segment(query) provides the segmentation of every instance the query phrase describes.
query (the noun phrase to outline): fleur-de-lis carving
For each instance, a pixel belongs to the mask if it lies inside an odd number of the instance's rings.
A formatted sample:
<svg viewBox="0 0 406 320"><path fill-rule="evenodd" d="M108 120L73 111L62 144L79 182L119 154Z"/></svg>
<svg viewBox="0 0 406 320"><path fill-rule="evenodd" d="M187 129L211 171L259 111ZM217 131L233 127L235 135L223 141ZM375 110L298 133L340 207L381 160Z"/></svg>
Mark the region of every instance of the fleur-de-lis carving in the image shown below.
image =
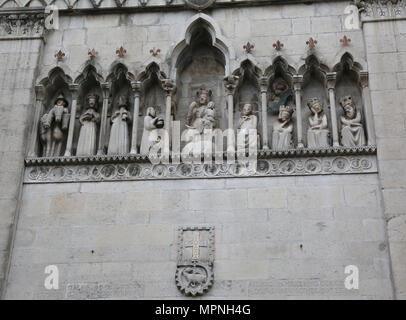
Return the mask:
<svg viewBox="0 0 406 320"><path fill-rule="evenodd" d="M98 54L98 52L96 52L94 48L93 49L88 51L89 58L92 60L95 59Z"/></svg>
<svg viewBox="0 0 406 320"><path fill-rule="evenodd" d="M274 50L281 51L284 46L283 43L282 43L278 40L277 39L276 43L273 44L273 47L276 49Z"/></svg>
<svg viewBox="0 0 406 320"><path fill-rule="evenodd" d="M341 42L343 46L348 46L351 41L350 37L349 39L345 34L344 36L341 40L340 38L340 42Z"/></svg>
<svg viewBox="0 0 406 320"><path fill-rule="evenodd" d="M253 48L254 50L254 45L249 42L246 42L248 43L244 45L243 48L247 54L252 52Z"/></svg>
<svg viewBox="0 0 406 320"><path fill-rule="evenodd" d="M162 51L158 48L157 50L154 46L154 48L150 50L150 54L155 57Z"/></svg>
<svg viewBox="0 0 406 320"><path fill-rule="evenodd" d="M63 51L59 50L54 56L56 57L57 61L58 62L62 61L65 56L65 53Z"/></svg>
<svg viewBox="0 0 406 320"><path fill-rule="evenodd" d="M116 49L116 54L117 54L119 58L124 58L125 54L127 53L126 49L123 48L125 47L121 46L117 51Z"/></svg>
<svg viewBox="0 0 406 320"><path fill-rule="evenodd" d="M309 49L314 49L317 43L317 40L315 40L311 37L306 43L309 47Z"/></svg>

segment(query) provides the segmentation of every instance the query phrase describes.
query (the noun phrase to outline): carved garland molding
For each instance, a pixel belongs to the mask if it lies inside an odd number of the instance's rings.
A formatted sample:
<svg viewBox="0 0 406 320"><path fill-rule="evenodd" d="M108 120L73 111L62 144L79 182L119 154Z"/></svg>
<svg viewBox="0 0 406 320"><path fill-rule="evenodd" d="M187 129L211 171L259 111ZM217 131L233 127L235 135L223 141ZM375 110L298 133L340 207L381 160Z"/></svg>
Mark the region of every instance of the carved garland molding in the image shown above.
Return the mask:
<svg viewBox="0 0 406 320"><path fill-rule="evenodd" d="M40 38L43 36L44 30L44 25L45 17L44 13L30 12L32 13L26 12L28 13L16 14L0 14L0 39L13 39L28 38L26 39Z"/></svg>
<svg viewBox="0 0 406 320"><path fill-rule="evenodd" d="M402 19L406 18L406 0L355 0L355 4L356 4L360 10L362 22L370 21L381 20L387 20Z"/></svg>
<svg viewBox="0 0 406 320"><path fill-rule="evenodd" d="M257 167L255 172L250 171L241 163L227 164L188 164L184 163L176 164L153 164L144 162L92 164L74 165L39 165L27 167L24 176L24 183L44 183L77 182L118 181L145 180L177 179L251 177L293 176L300 175L316 175L372 173L377 172L376 155L361 155L346 155L326 156L271 158L258 158Z"/></svg>

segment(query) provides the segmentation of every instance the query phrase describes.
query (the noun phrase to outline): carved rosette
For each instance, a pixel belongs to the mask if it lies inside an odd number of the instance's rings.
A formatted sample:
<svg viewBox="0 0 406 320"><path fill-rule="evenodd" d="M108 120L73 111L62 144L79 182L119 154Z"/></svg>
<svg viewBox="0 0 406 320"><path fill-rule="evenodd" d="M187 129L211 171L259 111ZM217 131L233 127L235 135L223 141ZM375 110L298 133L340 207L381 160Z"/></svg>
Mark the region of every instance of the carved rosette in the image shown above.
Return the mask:
<svg viewBox="0 0 406 320"><path fill-rule="evenodd" d="M44 25L45 17L43 13L25 13L21 14L10 14L0 15L0 38L31 38L42 37L44 30Z"/></svg>
<svg viewBox="0 0 406 320"><path fill-rule="evenodd" d="M213 268L214 256L214 227L210 226L197 227L195 226L188 226L178 228L178 260L175 278L176 284L179 290L186 296L196 296L204 294L212 287L214 280Z"/></svg>

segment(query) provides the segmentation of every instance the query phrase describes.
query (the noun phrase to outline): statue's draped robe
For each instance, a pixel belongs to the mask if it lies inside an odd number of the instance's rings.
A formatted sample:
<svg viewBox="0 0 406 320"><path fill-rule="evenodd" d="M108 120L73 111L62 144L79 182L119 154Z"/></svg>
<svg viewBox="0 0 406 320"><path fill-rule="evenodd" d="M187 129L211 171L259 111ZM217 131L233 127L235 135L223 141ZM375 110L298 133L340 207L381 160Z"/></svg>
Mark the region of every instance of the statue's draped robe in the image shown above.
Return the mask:
<svg viewBox="0 0 406 320"><path fill-rule="evenodd" d="M97 146L97 124L100 120L100 116L97 112L92 109L88 109L85 113L81 115L80 119L79 119L82 125L80 131L77 148L76 155L78 156L82 156L95 155ZM89 119L89 115L91 115L91 119Z"/></svg>
<svg viewBox="0 0 406 320"><path fill-rule="evenodd" d="M287 121L289 122L284 122L276 121L274 124L272 138L272 149L279 150L283 150L293 148L292 144L292 140L293 124L291 120Z"/></svg>
<svg viewBox="0 0 406 320"><path fill-rule="evenodd" d="M341 133L341 142L343 146L350 147L356 147L365 145L366 141L363 127L361 123L361 114L358 110L355 119L348 119L343 116L341 118L341 124L342 128Z"/></svg>
<svg viewBox="0 0 406 320"><path fill-rule="evenodd" d="M254 146L256 141L257 144L257 148L259 146L257 140L258 142L257 136L255 136L255 141L253 140L249 141L249 133L250 129L255 130L257 129L257 125L258 121L256 116L251 114L251 115L241 117L239 122L238 129L240 129L240 134L244 134L245 136L245 147L249 147L250 143L250 141L252 146Z"/></svg>
<svg viewBox="0 0 406 320"><path fill-rule="evenodd" d="M145 155L149 154L150 149L152 146L160 141L160 138L158 134L158 130L154 124L154 120L156 119L149 115L144 117L144 126L142 138L141 143L140 153Z"/></svg>
<svg viewBox="0 0 406 320"><path fill-rule="evenodd" d="M130 137L128 127L128 123L132 122L130 114L127 110L121 111L120 110L115 112L113 116L111 121L112 123L108 148L108 154L125 154L129 152L130 142Z"/></svg>
<svg viewBox="0 0 406 320"><path fill-rule="evenodd" d="M329 132L327 128L327 116L323 113L320 118L319 115L313 115L309 117L309 127L307 133L307 142L308 148L325 148L329 147L328 138Z"/></svg>

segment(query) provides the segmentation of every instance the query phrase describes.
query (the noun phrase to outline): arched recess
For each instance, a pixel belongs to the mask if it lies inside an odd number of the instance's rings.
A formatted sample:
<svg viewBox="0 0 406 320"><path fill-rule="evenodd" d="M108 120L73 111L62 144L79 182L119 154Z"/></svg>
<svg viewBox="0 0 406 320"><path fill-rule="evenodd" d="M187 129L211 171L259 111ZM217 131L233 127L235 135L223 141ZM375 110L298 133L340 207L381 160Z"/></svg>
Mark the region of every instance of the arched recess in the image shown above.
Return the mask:
<svg viewBox="0 0 406 320"><path fill-rule="evenodd" d="M288 63L286 59L279 55L274 58L274 59L269 67L265 69L264 76L267 80L268 85L267 92L267 112L268 134L268 141L271 141L273 126L279 115L279 109L281 105L288 105L295 109L295 104L293 88L293 77L296 73L295 68ZM296 133L292 135L296 146ZM294 133L296 130L296 126L294 126ZM293 118L295 118L295 114L293 114Z"/></svg>
<svg viewBox="0 0 406 320"><path fill-rule="evenodd" d="M185 39L174 49L172 60L174 64L171 69L177 72L170 77L176 79L177 91L177 110L174 118L180 121L181 130L185 130L185 122L190 104L197 99L196 94L199 89L203 87L212 91L212 100L215 104L216 116L217 119L216 128L227 129L227 118L225 108L225 103L226 99L223 79L227 73L226 69L229 58L229 49L218 38L219 31L217 26L213 26L214 21L210 18L211 22L204 19L205 14L198 14L186 31Z"/></svg>
<svg viewBox="0 0 406 320"><path fill-rule="evenodd" d="M46 77L41 79L38 83L39 85L43 85L45 89L45 93L43 103L43 110L41 114L41 118L51 110L54 106L55 101L57 97L62 93L68 103L68 109L70 113L70 111L72 100L72 96L68 85L72 83L72 78L68 75L65 72L61 67L58 66L51 69ZM38 140L37 150L39 151L36 153L45 157L43 145L41 143L41 136ZM65 151L66 147L67 136L67 132L64 132L64 137L61 151L59 155L63 155Z"/></svg>
<svg viewBox="0 0 406 320"><path fill-rule="evenodd" d="M341 132L341 124L340 119L344 112L339 102L343 96L351 95L356 107L361 113L362 120L361 121L363 125L365 134L367 134L366 129L366 118L364 113L364 109L362 95L362 90L360 84L360 72L364 71L361 63L355 61L351 53L345 52L338 63L334 65L333 70L337 73L335 86L337 111L338 127L339 132Z"/></svg>
<svg viewBox="0 0 406 320"><path fill-rule="evenodd" d="M92 63L87 63L84 68L82 72L77 76L74 82L79 85L76 116L74 134L72 149L74 154L76 155L77 144L78 142L81 126L79 119L82 114L86 111L86 96L90 93L95 93L98 97L98 107L97 111L101 116L103 101L103 96L102 92L101 85L104 81L103 77ZM97 147L99 143L100 123L97 126L97 137L96 141Z"/></svg>
<svg viewBox="0 0 406 320"><path fill-rule="evenodd" d="M141 82L140 106L139 111L136 121L138 121L137 134L137 145L140 145L142 137L143 129L144 125L143 124L144 117L146 116L146 111L148 107L155 107L158 117L165 119L165 95L164 91L162 87L162 80L167 79L167 75L161 70L159 64L155 61L151 61L145 68L141 73L137 75L136 79ZM171 114L175 114L175 105L173 102Z"/></svg>
<svg viewBox="0 0 406 320"><path fill-rule="evenodd" d="M224 62L225 76L231 75L232 66L232 62L235 61L235 52L231 44L223 35L216 21L211 17L206 14L200 12L192 17L186 22L186 29L181 38L171 50L169 50L167 57L170 67L170 76L172 80L176 81L177 79L179 64L179 56L182 55L185 49L190 46L198 29L204 29L210 36L210 44L221 52L224 57Z"/></svg>
<svg viewBox="0 0 406 320"><path fill-rule="evenodd" d="M113 63L110 69L111 71L107 77L105 81L111 84L110 89L110 103L107 110L106 133L106 137L105 135L103 150L107 150L110 138L111 128L112 123L111 122L112 116L119 108L119 98L120 96L125 98L127 102L129 112L132 117L134 105L133 107L134 98L133 93L131 89L131 81L135 79L134 75L128 71L128 67L122 62L116 61L118 62ZM130 141L131 141L132 129L131 122L127 123ZM131 150L127 150L128 153Z"/></svg>
<svg viewBox="0 0 406 320"><path fill-rule="evenodd" d="M307 131L309 127L309 118L312 114L307 104L309 98L318 97L323 107L323 112L327 117L329 132L329 145L332 145L332 126L330 108L330 104L327 91L327 73L329 72L329 68L325 64L321 63L317 56L312 54L307 57L304 65L299 68L299 74L303 76L301 88L302 123L303 132L302 133L304 145L307 146Z"/></svg>
<svg viewBox="0 0 406 320"><path fill-rule="evenodd" d="M239 77L238 85L235 92L234 105L234 128L237 128L241 114L242 109L245 104L252 104L253 108L253 113L257 116L258 120L258 132L262 132L261 101L261 95L260 90L259 79L263 73L258 66L254 62L249 59L241 61L239 68L233 72L233 76L234 75Z"/></svg>

